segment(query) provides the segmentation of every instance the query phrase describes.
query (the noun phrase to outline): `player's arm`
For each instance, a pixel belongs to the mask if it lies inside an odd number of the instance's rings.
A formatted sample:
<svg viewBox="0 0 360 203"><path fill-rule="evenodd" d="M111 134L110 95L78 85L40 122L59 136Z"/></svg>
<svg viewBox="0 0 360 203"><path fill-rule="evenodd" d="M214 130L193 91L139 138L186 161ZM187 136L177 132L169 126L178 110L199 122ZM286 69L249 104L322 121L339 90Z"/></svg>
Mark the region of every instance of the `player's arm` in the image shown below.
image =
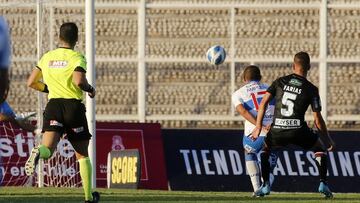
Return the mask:
<svg viewBox="0 0 360 203"><path fill-rule="evenodd" d="M256 126L255 129L252 134L252 136L255 140L258 137L261 131L262 127L263 119L268 105L271 100L272 100L273 96L268 92L266 92L266 93L263 97L261 102L259 106L256 122Z"/></svg>
<svg viewBox="0 0 360 203"><path fill-rule="evenodd" d="M324 120L321 114L321 110L322 110L320 97L318 91L317 87L312 93L313 93L311 101L311 107L313 112L314 122L315 126L316 126L320 133L321 139L327 143L328 145L328 150L331 151L335 147L335 143L334 142L330 136L327 130L327 128Z"/></svg>
<svg viewBox="0 0 360 203"><path fill-rule="evenodd" d="M34 130L37 128L29 122L27 121L28 117L20 118L22 117L16 117L14 113L10 107L7 103L8 102L5 102L1 104L1 107L0 107L3 113L0 113L0 121L3 122L10 122L14 124L27 131L34 132Z"/></svg>
<svg viewBox="0 0 360 203"><path fill-rule="evenodd" d="M23 118L10 117L8 118L10 122L17 124L18 126L24 130L31 132L34 132L36 128L36 126L32 125L27 119Z"/></svg>
<svg viewBox="0 0 360 203"><path fill-rule="evenodd" d="M46 84L41 81L42 75L42 74L41 70L37 67L35 68L34 68L29 77L27 82L27 86L38 91L45 92L45 93L49 93L48 89Z"/></svg>
<svg viewBox="0 0 360 203"><path fill-rule="evenodd" d="M95 88L91 86L88 82L86 78L86 73L84 69L80 67L77 67L73 73L73 83L78 86L81 90L88 92L88 95L92 98L94 98L96 93L96 92Z"/></svg>
<svg viewBox="0 0 360 203"><path fill-rule="evenodd" d="M240 104L236 106L236 109L238 113L248 121L254 125L256 125L256 118L247 110L245 108L242 104Z"/></svg>
<svg viewBox="0 0 360 203"><path fill-rule="evenodd" d="M9 121L9 117L7 115L0 113L0 122L2 122Z"/></svg>
<svg viewBox="0 0 360 203"><path fill-rule="evenodd" d="M313 112L314 119L314 123L315 125L319 131L323 141L324 139L329 146L326 147L328 147L328 151L332 151L335 147L335 143L332 139L328 132L325 122L320 112Z"/></svg>
<svg viewBox="0 0 360 203"><path fill-rule="evenodd" d="M237 92L233 93L231 98L232 102L232 103L235 107L237 112L245 119L254 125L255 125L256 121L256 118L244 107L243 102L244 102L240 95L242 94L240 93L235 93Z"/></svg>

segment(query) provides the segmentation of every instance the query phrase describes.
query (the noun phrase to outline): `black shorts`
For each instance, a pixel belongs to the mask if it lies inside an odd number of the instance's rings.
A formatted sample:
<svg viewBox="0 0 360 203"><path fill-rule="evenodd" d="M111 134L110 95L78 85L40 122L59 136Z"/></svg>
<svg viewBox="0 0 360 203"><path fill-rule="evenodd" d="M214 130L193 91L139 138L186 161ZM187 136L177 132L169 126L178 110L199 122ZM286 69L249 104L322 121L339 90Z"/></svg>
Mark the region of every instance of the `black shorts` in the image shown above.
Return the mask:
<svg viewBox="0 0 360 203"><path fill-rule="evenodd" d="M65 135L66 132L69 141L84 140L89 140L91 137L91 135L88 128L87 121L85 113L85 106L80 100L72 99L64 99L58 98L56 99L50 99L46 106L44 113L43 124L43 131L55 131Z"/></svg>
<svg viewBox="0 0 360 203"><path fill-rule="evenodd" d="M295 145L307 150L311 149L316 143L319 137L319 136L316 132L305 125L305 126L302 127L298 129L284 130L279 131L276 129L271 129L267 136L266 142L268 146L268 147L272 148L277 147L285 147L289 145Z"/></svg>
<svg viewBox="0 0 360 203"><path fill-rule="evenodd" d="M9 71L8 69L4 69L0 68L0 104L6 100L9 88Z"/></svg>

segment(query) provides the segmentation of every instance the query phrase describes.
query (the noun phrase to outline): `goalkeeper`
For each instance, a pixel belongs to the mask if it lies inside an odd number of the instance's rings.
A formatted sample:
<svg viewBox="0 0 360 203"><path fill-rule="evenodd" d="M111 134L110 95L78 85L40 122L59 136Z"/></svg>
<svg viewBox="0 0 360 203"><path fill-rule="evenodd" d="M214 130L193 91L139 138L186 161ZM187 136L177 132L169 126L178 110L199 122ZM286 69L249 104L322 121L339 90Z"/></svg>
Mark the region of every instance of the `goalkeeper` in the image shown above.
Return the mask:
<svg viewBox="0 0 360 203"><path fill-rule="evenodd" d="M8 26L5 19L0 15L0 122L9 121L17 125L23 129L34 133L35 127L28 122L26 118L16 117L14 112L6 101L9 90L10 82L9 76L10 60L11 49L10 44L10 39Z"/></svg>
<svg viewBox="0 0 360 203"><path fill-rule="evenodd" d="M83 98L83 91L88 92L89 97L94 98L95 94L95 89L88 82L85 75L86 71L86 62L85 57L80 53L73 50L78 40L78 28L75 23L65 23L60 26L59 43L60 47L44 54L30 75L27 83L30 88L47 93L49 100L44 111L43 128L43 135L41 145L33 148L29 158L26 163L25 168L26 175L31 176L34 172L39 159L48 159L53 153L62 135L66 133L69 140L74 148L76 156L80 166L80 174L85 195L85 202L99 202L99 194L96 192L91 193L92 185L92 168L90 160L88 157L88 147L91 136L89 132L85 112L85 107L82 102Z"/></svg>

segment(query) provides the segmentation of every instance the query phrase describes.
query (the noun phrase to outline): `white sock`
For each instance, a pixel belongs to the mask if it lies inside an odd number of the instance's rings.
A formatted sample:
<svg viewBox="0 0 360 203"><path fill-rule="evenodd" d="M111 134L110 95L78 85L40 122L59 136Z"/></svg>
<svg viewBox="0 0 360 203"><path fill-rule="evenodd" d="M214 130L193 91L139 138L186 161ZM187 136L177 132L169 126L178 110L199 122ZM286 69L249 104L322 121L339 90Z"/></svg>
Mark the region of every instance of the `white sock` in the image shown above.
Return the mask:
<svg viewBox="0 0 360 203"><path fill-rule="evenodd" d="M251 181L254 191L257 191L260 187L261 186L260 179L260 172L259 165L257 161L246 161L246 167L248 174L250 177Z"/></svg>

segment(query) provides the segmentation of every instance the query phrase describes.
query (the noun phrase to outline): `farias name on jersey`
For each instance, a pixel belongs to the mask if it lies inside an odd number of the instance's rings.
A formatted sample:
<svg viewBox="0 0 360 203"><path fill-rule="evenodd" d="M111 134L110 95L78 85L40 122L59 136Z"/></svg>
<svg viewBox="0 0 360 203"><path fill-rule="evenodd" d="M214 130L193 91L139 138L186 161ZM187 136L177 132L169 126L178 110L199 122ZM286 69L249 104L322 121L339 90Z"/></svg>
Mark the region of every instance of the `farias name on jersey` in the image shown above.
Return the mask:
<svg viewBox="0 0 360 203"><path fill-rule="evenodd" d="M297 94L301 94L302 90L302 89L299 88L286 85L284 85L283 90L285 91L292 92Z"/></svg>

